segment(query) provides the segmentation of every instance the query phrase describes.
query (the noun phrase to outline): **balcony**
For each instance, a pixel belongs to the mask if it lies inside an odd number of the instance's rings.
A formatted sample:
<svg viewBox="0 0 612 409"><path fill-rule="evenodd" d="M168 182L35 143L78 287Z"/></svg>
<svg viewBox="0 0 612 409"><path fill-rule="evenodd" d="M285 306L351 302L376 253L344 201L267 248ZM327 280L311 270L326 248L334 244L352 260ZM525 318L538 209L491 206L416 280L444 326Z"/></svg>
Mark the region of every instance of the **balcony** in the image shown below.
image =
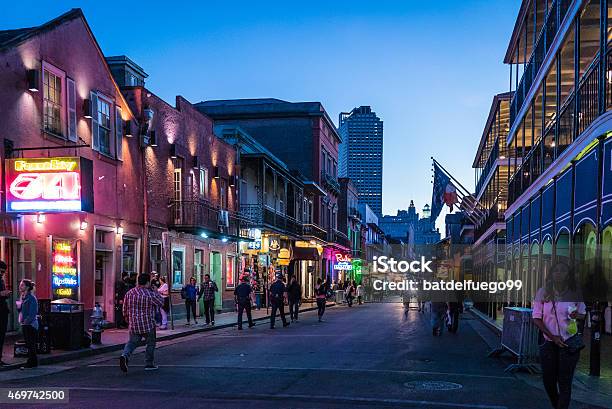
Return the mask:
<svg viewBox="0 0 612 409"><path fill-rule="evenodd" d="M331 243L335 243L347 248L351 248L351 244L347 236L347 235L340 231L333 229L328 231L327 240L327 241Z"/></svg>
<svg viewBox="0 0 612 409"><path fill-rule="evenodd" d="M580 135L598 117L607 110L612 109L612 92L608 85L604 99L605 105L600 107L600 96L603 96L604 88L600 80L599 56L597 56L579 81L577 91L573 89L559 110L559 115L546 129L544 134L524 156L521 166L516 168L516 172L509 180L508 205L514 203L555 161ZM609 50L607 60L607 73L612 72L612 56ZM609 45L608 50L612 49Z"/></svg>
<svg viewBox="0 0 612 409"><path fill-rule="evenodd" d="M316 238L322 241L326 241L327 239L327 231L326 231L317 225L315 224L304 224L303 227L303 235L311 237Z"/></svg>
<svg viewBox="0 0 612 409"><path fill-rule="evenodd" d="M496 166L497 160L499 156L499 140L497 139L494 144L491 150L488 158L483 168L479 178L476 185L476 194L478 195L481 191L481 189L485 186L484 184L487 180L492 170Z"/></svg>
<svg viewBox="0 0 612 409"><path fill-rule="evenodd" d="M303 233L303 228L301 223L294 218L273 209L267 206L259 204L246 204L241 206L241 214L257 226L266 226L280 232L296 236L301 236Z"/></svg>
<svg viewBox="0 0 612 409"><path fill-rule="evenodd" d="M349 217L351 217L355 219L360 221L362 218L362 216L360 212L357 208L351 207L349 209Z"/></svg>
<svg viewBox="0 0 612 409"><path fill-rule="evenodd" d="M324 187L326 187L337 195L340 193L340 185L336 177L330 174L324 170L322 170L321 173L321 180Z"/></svg>
<svg viewBox="0 0 612 409"><path fill-rule="evenodd" d="M549 50L561 24L573 0L556 0L553 3L536 41L531 55L528 62L525 67L523 74L514 94L510 107L510 128L512 126L525 101L525 100L542 66L543 61Z"/></svg>
<svg viewBox="0 0 612 409"><path fill-rule="evenodd" d="M482 219L480 224L475 227L474 236L475 241L479 239L492 225L498 222L504 223L504 215L503 211L499 211L498 203L496 201L488 212L484 219Z"/></svg>
<svg viewBox="0 0 612 409"><path fill-rule="evenodd" d="M196 234L204 233L210 237L217 238L225 237L238 239L247 237L246 230L249 226L249 221L234 212L225 211L204 200L172 200L169 207L171 220L169 224L171 228L180 231Z"/></svg>

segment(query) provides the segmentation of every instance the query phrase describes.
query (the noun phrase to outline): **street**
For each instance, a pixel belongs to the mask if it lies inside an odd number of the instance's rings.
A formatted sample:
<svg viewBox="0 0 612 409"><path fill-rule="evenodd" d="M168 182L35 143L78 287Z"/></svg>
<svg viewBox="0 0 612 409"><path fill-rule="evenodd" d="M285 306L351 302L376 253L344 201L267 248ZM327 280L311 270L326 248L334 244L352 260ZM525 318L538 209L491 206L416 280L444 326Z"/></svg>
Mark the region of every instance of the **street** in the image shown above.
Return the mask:
<svg viewBox="0 0 612 409"><path fill-rule="evenodd" d="M303 313L299 322L284 329L279 325L272 331L262 321L253 329L240 332L233 327L161 343L155 353L159 371L145 373L142 348L131 357L129 374L123 374L118 367L117 353L67 363L61 367L42 368L16 375L29 376L46 373L40 377L2 381L2 387L69 387L70 408L134 408L236 407L247 408L336 408L359 407L502 408L549 408L543 390L529 386L512 375L502 372L506 364L486 357L487 345L469 324L470 317L466 316L457 335L445 333L442 337L431 337L427 315L412 310L404 321L402 305L397 302L349 307L341 306L327 309L323 323L317 323L316 313Z"/></svg>

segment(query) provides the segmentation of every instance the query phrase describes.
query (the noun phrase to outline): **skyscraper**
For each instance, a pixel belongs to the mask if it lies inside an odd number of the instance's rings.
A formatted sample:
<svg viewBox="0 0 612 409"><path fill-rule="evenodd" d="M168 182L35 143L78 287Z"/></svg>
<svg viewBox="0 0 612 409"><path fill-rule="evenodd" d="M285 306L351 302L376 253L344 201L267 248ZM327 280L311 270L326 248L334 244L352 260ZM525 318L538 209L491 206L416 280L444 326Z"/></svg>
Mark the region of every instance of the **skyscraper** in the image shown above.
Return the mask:
<svg viewBox="0 0 612 409"><path fill-rule="evenodd" d="M339 115L339 134L342 140L339 149L339 176L350 178L358 189L359 202L368 204L378 216L382 215L383 127L383 121L372 111L370 106L362 106L355 108L349 113L344 112Z"/></svg>

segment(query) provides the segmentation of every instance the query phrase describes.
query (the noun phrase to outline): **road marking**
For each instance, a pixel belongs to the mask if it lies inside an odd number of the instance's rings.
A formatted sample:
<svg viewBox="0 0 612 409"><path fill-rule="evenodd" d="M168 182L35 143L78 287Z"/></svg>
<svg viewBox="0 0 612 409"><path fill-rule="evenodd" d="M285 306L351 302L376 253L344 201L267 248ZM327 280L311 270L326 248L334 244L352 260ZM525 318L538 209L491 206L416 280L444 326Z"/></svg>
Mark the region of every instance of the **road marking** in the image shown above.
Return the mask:
<svg viewBox="0 0 612 409"><path fill-rule="evenodd" d="M325 401L331 403L341 403L345 402L393 405L415 405L429 407L469 408L474 409L508 409L507 406L484 404L457 403L433 401L402 399L380 398L354 397L350 396L309 395L295 394L234 394L230 395L220 394L206 394L205 399L210 400L214 399L235 400L276 400L299 399L311 401Z"/></svg>
<svg viewBox="0 0 612 409"><path fill-rule="evenodd" d="M516 380L511 376L503 376L476 374L427 371L386 370L368 369L354 368L356 369L344 368L305 367L286 367L264 366L215 366L199 365L177 364L156 364L161 368L165 367L170 368L183 368L206 369L235 370L275 370L298 371L314 371L337 372L379 373L425 375L435 375L448 376L467 377L493 379L499 379ZM119 365L103 364L93 364L88 367L116 367ZM141 363L140 365L130 365L130 367L144 367Z"/></svg>

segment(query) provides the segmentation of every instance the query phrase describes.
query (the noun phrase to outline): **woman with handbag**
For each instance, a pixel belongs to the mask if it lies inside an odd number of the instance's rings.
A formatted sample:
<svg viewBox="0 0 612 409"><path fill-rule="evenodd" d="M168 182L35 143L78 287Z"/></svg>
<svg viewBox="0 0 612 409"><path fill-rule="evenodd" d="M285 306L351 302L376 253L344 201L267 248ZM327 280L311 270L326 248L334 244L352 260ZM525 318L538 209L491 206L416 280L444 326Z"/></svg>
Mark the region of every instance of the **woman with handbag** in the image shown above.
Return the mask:
<svg viewBox="0 0 612 409"><path fill-rule="evenodd" d="M546 280L545 287L539 289L533 302L533 311L532 315L534 325L540 329L544 337L544 343L540 345L540 357L543 374L543 383L553 408L558 409L567 409L571 401L571 391L574 372L580 357L580 350L585 347L577 322L584 319L586 312L586 307L576 287L573 275L568 265L563 262L556 262L551 268Z"/></svg>

